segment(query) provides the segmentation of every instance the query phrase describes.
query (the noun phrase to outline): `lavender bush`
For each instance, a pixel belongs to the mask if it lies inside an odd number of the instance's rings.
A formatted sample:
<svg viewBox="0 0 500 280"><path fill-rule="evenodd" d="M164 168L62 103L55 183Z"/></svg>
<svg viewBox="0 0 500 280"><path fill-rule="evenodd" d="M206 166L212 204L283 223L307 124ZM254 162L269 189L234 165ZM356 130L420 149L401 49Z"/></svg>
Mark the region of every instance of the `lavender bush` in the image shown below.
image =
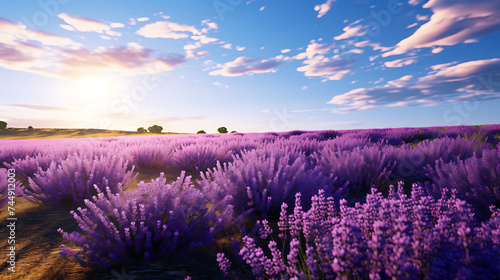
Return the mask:
<svg viewBox="0 0 500 280"><path fill-rule="evenodd" d="M88 158L85 156L75 154L58 163L52 162L47 170L38 169L38 171L33 178L29 178L29 188L22 188L22 196L31 201L37 203L42 203L55 204L69 206L81 203L85 198L89 198L96 193L93 187L95 183L102 188L110 186L112 192L118 192L118 184L123 186L136 177L132 178L133 169L127 171L127 162L120 158L114 157L104 157Z"/></svg>
<svg viewBox="0 0 500 280"><path fill-rule="evenodd" d="M335 189L342 189L342 198L346 198L351 202L360 201L369 193L372 186L377 186L381 187L388 182L388 179L396 163L396 159L392 151L397 148L389 146L383 146L379 144L369 147L357 147L352 150L339 150L337 151L324 148L320 154L315 155L318 164L326 174L330 174L330 178L338 177L335 183Z"/></svg>
<svg viewBox="0 0 500 280"><path fill-rule="evenodd" d="M410 145L402 146L399 150L397 157L397 162L393 173L401 180L408 184L412 184L416 182L423 182L432 180L427 175L427 168L434 169L437 160L441 160L445 163L469 158L473 156L475 151L480 154L484 150L488 150L487 144L479 143L474 139L471 142L459 136L456 138L450 138L446 137L433 140L426 140L417 144L414 148Z"/></svg>
<svg viewBox="0 0 500 280"><path fill-rule="evenodd" d="M15 180L14 182L9 182L9 174L8 169L0 168L0 208L2 208L10 201L8 196L12 197L16 197L18 195L19 189L21 185L19 181ZM11 187L9 191L9 184L13 184L14 188Z"/></svg>
<svg viewBox="0 0 500 280"><path fill-rule="evenodd" d="M162 259L176 258L196 247L209 244L222 228L228 223L232 213L232 206L227 207L223 212L217 214L215 210L206 208L209 202L201 191L197 190L191 182L191 177L186 177L184 171L177 180L171 184L167 184L162 172L160 177L148 183L141 182L134 193L126 192L112 193L108 186L104 194L96 187L97 195L92 197L92 201L85 199L86 208L79 208L71 212L84 234L74 232L70 234L59 229L65 240L83 248L83 250L74 250L61 244L61 255L74 259L84 266L98 266L109 267L115 265L126 265L135 262L149 262Z"/></svg>
<svg viewBox="0 0 500 280"><path fill-rule="evenodd" d="M150 143L145 143L135 145L129 148L131 150L130 155L132 161L138 168L143 169L152 169L163 168L170 164L174 151L172 145L165 145Z"/></svg>
<svg viewBox="0 0 500 280"><path fill-rule="evenodd" d="M207 143L203 144L198 144L184 145L174 153L173 164L177 169L182 170L189 172L195 172L206 171L207 169L215 167L215 166L218 161L223 163L229 161L231 158L231 151L229 151L225 148L219 147L216 145L211 145Z"/></svg>
<svg viewBox="0 0 500 280"><path fill-rule="evenodd" d="M331 180L318 168L311 168L310 164L305 156L301 154L294 158L289 154L282 154L277 150L278 155L260 150L245 152L240 156L235 156L234 162L218 166L212 170L207 171L198 182L203 191L215 201L220 201L227 197L235 207L238 214L247 211L252 211L256 214L263 216L274 216L278 214L281 202L292 202L296 192L303 192L305 197L310 197L320 188L327 188ZM327 192L335 192L330 187Z"/></svg>
<svg viewBox="0 0 500 280"><path fill-rule="evenodd" d="M484 279L496 279L500 272L500 209L491 206L493 214L491 219L479 225L475 221L469 205L444 189L442 199L437 200L427 195L421 185L414 184L411 197L403 194L403 186L399 184L397 193L392 186L387 199L373 189L366 199L366 203L348 207L345 200L340 200L340 212L334 212L333 198L326 199L321 189L312 199L311 208L306 212L302 210L300 194L297 194L293 213L287 214L288 205L283 202L279 225L279 230L282 237L290 235L290 239L279 238L269 241L268 251L255 245L257 240L246 235L243 239L245 245L238 253L257 279L471 279L479 275ZM218 260L225 275L230 273L230 261L220 253ZM263 226L260 231L263 239L268 238L273 231L263 220Z"/></svg>
<svg viewBox="0 0 500 280"><path fill-rule="evenodd" d="M6 164L10 163L17 159L25 158L27 156L32 156L38 151L35 147L28 142L18 142L10 140L4 140L0 148L0 167L6 167Z"/></svg>
<svg viewBox="0 0 500 280"><path fill-rule="evenodd" d="M50 164L54 161L60 161L61 159L56 157L54 154L42 154L40 153L33 156L27 156L21 159L16 159L9 164L5 163L8 168L12 168L16 170L16 173L20 174L26 177L34 177L34 174L40 170L45 171L49 168Z"/></svg>
<svg viewBox="0 0 500 280"><path fill-rule="evenodd" d="M473 156L467 159L454 162L447 163L441 159L436 161L436 168L427 167L426 170L432 180L433 185L429 187L430 192L437 197L441 188L453 189L457 190L458 196L474 206L477 211L479 218L483 219L489 215L489 206L494 205L500 208L500 150L498 148L491 150L483 150L480 157Z"/></svg>

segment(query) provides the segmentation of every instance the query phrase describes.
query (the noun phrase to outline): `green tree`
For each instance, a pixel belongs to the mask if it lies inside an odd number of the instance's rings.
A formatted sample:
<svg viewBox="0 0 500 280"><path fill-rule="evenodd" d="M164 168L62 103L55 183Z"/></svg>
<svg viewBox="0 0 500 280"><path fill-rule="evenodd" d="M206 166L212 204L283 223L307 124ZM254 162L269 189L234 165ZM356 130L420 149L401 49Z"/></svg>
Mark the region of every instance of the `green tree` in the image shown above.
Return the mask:
<svg viewBox="0 0 500 280"><path fill-rule="evenodd" d="M6 129L7 127L7 123L4 121L0 121L0 129Z"/></svg>
<svg viewBox="0 0 500 280"><path fill-rule="evenodd" d="M220 127L216 130L220 133L228 133L228 131L226 127Z"/></svg>
<svg viewBox="0 0 500 280"><path fill-rule="evenodd" d="M158 125L152 125L154 126L150 126L148 129L149 132L152 133L161 133L161 132L163 129L163 127Z"/></svg>
<svg viewBox="0 0 500 280"><path fill-rule="evenodd" d="M137 130L138 133L145 133L148 131L143 127L139 127Z"/></svg>
<svg viewBox="0 0 500 280"><path fill-rule="evenodd" d="M197 134L205 134L207 133L203 130L199 130L198 132L197 130Z"/></svg>
<svg viewBox="0 0 500 280"><path fill-rule="evenodd" d="M231 133L236 133L238 131L231 131Z"/></svg>
<svg viewBox="0 0 500 280"><path fill-rule="evenodd" d="M34 128L32 126L28 126L27 130L29 131L33 131Z"/></svg>

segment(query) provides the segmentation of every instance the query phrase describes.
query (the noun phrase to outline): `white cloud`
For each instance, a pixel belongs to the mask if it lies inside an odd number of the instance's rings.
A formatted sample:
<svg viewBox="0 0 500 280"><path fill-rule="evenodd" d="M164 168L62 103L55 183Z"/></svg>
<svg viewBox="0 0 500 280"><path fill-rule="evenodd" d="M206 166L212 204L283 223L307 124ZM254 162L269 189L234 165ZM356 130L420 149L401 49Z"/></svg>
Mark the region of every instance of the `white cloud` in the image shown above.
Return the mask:
<svg viewBox="0 0 500 280"><path fill-rule="evenodd" d="M339 40L346 39L356 36L362 36L366 34L366 27L358 24L360 21L359 19L343 28L344 33L340 35L334 37L335 40Z"/></svg>
<svg viewBox="0 0 500 280"><path fill-rule="evenodd" d="M234 60L226 63L217 65L218 70L212 71L208 73L213 76L218 75L229 77L233 77L240 76L245 74L250 75L258 73L262 73L275 72L275 67L281 64L281 62L276 60L271 59L267 60L260 60L252 58L244 57L243 56L237 58Z"/></svg>
<svg viewBox="0 0 500 280"><path fill-rule="evenodd" d="M432 71L423 76L412 81L413 77L407 75L395 80L387 82L385 85L371 88L361 88L355 89L340 95L335 96L327 103L341 106L332 111L336 113L344 113L354 111L366 110L380 106L398 107L403 106L435 106L444 103L465 102L473 100L483 100L500 99L500 88L493 83L488 84L489 80L495 80L500 78L499 74L490 74L500 72L500 58L479 60L460 63L454 62L432 66Z"/></svg>
<svg viewBox="0 0 500 280"><path fill-rule="evenodd" d="M246 49L246 47L240 46L236 46L236 50L238 51L242 51Z"/></svg>
<svg viewBox="0 0 500 280"><path fill-rule="evenodd" d="M109 25L113 28L121 28L125 27L125 25L121 23L112 23Z"/></svg>
<svg viewBox="0 0 500 280"><path fill-rule="evenodd" d="M422 0L409 0L408 4L409 3L411 5L415 6L419 4Z"/></svg>
<svg viewBox="0 0 500 280"><path fill-rule="evenodd" d="M424 4L422 8L431 9L433 13L429 21L421 26L410 36L400 41L394 50L384 53L383 57L394 55L403 54L413 49L433 47L436 46L450 46L473 39L500 31L500 1L496 0L462 1L458 2L449 0L431 0Z"/></svg>
<svg viewBox="0 0 500 280"><path fill-rule="evenodd" d="M78 31L85 32L90 32L105 33L105 32L110 30L110 26L106 24L99 21L84 17L74 16L70 16L64 13L62 13L57 16L67 23L67 24L71 26Z"/></svg>
<svg viewBox="0 0 500 280"><path fill-rule="evenodd" d="M336 0L326 0L328 1L322 4L316 5L314 8L314 10L318 12L318 13L317 17L320 18L326 14L331 8L332 3Z"/></svg>
<svg viewBox="0 0 500 280"><path fill-rule="evenodd" d="M149 20L149 18L147 17L142 17L135 19L140 22L150 21Z"/></svg>
<svg viewBox="0 0 500 280"><path fill-rule="evenodd" d="M209 55L209 51L207 50L203 51L199 51L187 50L186 53L186 59L195 58L195 59L199 59L207 57Z"/></svg>
<svg viewBox="0 0 500 280"><path fill-rule="evenodd" d="M192 39L197 40L202 44L207 44L212 43L218 41L218 39L216 38L209 37L205 35L195 35L191 36Z"/></svg>
<svg viewBox="0 0 500 280"><path fill-rule="evenodd" d="M259 10L259 11L263 11L265 8L265 6L261 6Z"/></svg>
<svg viewBox="0 0 500 280"><path fill-rule="evenodd" d="M425 21L429 20L429 16L427 15L418 15L417 13L416 17L417 21Z"/></svg>
<svg viewBox="0 0 500 280"><path fill-rule="evenodd" d="M201 33L193 26L167 21L159 21L157 22L148 24L140 28L136 33L137 34L143 36L147 38L170 38L174 39L187 38L189 37L188 32L194 35L201 35Z"/></svg>
<svg viewBox="0 0 500 280"><path fill-rule="evenodd" d="M59 26L64 29L68 30L69 31L76 31L76 30L73 26L65 24L60 24Z"/></svg>
<svg viewBox="0 0 500 280"><path fill-rule="evenodd" d="M284 54L289 52L292 50L290 49L285 49L281 50L281 54L282 53Z"/></svg>
<svg viewBox="0 0 500 280"><path fill-rule="evenodd" d="M229 88L229 86L228 85L215 81L217 82L213 82L213 85L220 87Z"/></svg>
<svg viewBox="0 0 500 280"><path fill-rule="evenodd" d="M196 42L193 44L189 44L184 46L183 48L186 50L193 50L201 47L202 45L202 43L200 42Z"/></svg>
<svg viewBox="0 0 500 280"><path fill-rule="evenodd" d="M109 30L111 31L107 31L104 33L110 36L114 36L118 37L122 35L121 33L115 31Z"/></svg>
<svg viewBox="0 0 500 280"><path fill-rule="evenodd" d="M392 61L388 61L383 64L387 67L394 68L396 68L406 66L417 62L418 61L412 58L401 58L403 59L399 59Z"/></svg>
<svg viewBox="0 0 500 280"><path fill-rule="evenodd" d="M435 54L442 52L444 49L445 48L439 47L435 48L433 48L431 52Z"/></svg>

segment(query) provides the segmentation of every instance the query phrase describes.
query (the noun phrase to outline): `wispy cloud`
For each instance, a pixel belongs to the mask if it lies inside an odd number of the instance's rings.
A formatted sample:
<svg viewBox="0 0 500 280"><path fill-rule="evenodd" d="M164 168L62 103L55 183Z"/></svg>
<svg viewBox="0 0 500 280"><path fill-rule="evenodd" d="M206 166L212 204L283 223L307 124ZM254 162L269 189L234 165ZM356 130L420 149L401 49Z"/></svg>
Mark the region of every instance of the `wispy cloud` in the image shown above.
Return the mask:
<svg viewBox="0 0 500 280"><path fill-rule="evenodd" d="M365 110L383 106L397 107L400 106L432 106L448 102L462 102L475 99L479 97L483 100L494 99L500 98L500 87L496 81L500 80L500 58L489 59L464 62L459 64L453 63L441 64L431 67L431 72L424 76L419 78L415 78L410 75L406 75L396 80L388 81L385 85L371 88L358 88L332 98L328 103L342 106L332 112L342 113ZM484 81L493 80L492 85L485 85Z"/></svg>
<svg viewBox="0 0 500 280"><path fill-rule="evenodd" d="M258 73L265 73L277 71L274 69L282 63L279 61L274 59L262 60L241 56L232 61L228 62L224 64L220 64L215 67L220 69L209 72L209 74L214 76L219 75L223 76L230 77L240 76L245 74L250 75Z"/></svg>
<svg viewBox="0 0 500 280"><path fill-rule="evenodd" d="M171 70L176 66L186 61L186 56L179 54L172 54L161 57L153 57L153 51L149 49L145 49L141 46L135 43L130 43L129 45L116 48L102 48L92 51L82 48L75 50L65 49L60 51L66 56L58 63L62 68L61 70L53 71L53 74L71 77L79 77L91 73L96 73L96 71L107 72L114 72L126 75L132 75L142 71L150 73L157 73Z"/></svg>
<svg viewBox="0 0 500 280"><path fill-rule="evenodd" d="M136 33L147 38L168 38L175 39L188 38L190 37L189 32L193 35L201 35L202 33L193 26L184 24L181 24L169 21L158 21L153 23L148 24L140 28Z"/></svg>
<svg viewBox="0 0 500 280"><path fill-rule="evenodd" d="M361 20L357 20L343 28L344 33L340 35L334 37L335 40L339 40L346 39L356 36L362 36L366 34L366 27L358 24Z"/></svg>
<svg viewBox="0 0 500 280"><path fill-rule="evenodd" d="M387 67L393 68L397 68L405 66L416 63L417 61L416 59L409 57L411 58L405 58L399 59L392 61L387 61L383 64Z"/></svg>
<svg viewBox="0 0 500 280"><path fill-rule="evenodd" d="M28 29L26 26L20 23L14 23L0 17L0 67L12 70L16 70L36 73L37 69L51 66L50 57L54 55L54 48L61 47L77 49L82 45L68 38L45 32Z"/></svg>
<svg viewBox="0 0 500 280"><path fill-rule="evenodd" d="M470 0L457 2L448 0L432 0L424 4L423 8L431 9L433 13L429 21L422 25L410 36L400 41L394 50L384 53L383 57L394 55L403 54L413 49L437 46L451 46L472 39L500 31L500 1L494 0L488 0L474 1Z"/></svg>
<svg viewBox="0 0 500 280"><path fill-rule="evenodd" d="M328 1L322 4L319 4L314 7L314 10L318 12L318 13L317 17L320 18L324 16L331 8L332 3L336 1L334 0L326 0Z"/></svg>
<svg viewBox="0 0 500 280"><path fill-rule="evenodd" d="M321 77L327 80L340 80L351 71L353 60L351 59L345 59L337 55L329 57L326 56L334 46L333 44L320 44L313 40L308 46L304 52L293 57L296 59L305 59L303 62L304 66L298 67L296 71L304 72L304 75L310 77Z"/></svg>
<svg viewBox="0 0 500 280"><path fill-rule="evenodd" d="M94 32L102 34L104 33L110 36L121 36L121 33L111 30L112 27L120 28L125 27L120 23L115 23L107 24L97 20L85 17L77 16L72 16L62 13L57 16L68 24L61 24L60 27L67 30L71 31L90 32Z"/></svg>
<svg viewBox="0 0 500 280"><path fill-rule="evenodd" d="M43 105L27 104L6 104L6 106L11 106L16 107L25 108L43 111L64 111L68 109L64 107L54 106Z"/></svg>

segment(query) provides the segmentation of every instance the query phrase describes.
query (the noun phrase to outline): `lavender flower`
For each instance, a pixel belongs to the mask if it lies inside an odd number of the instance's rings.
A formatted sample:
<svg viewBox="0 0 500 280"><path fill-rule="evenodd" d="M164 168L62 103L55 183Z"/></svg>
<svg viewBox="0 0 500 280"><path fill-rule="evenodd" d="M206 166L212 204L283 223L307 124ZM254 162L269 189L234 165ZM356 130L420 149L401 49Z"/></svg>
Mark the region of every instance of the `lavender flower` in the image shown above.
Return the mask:
<svg viewBox="0 0 500 280"><path fill-rule="evenodd" d="M94 184L103 189L107 186L110 186L113 193L117 193L119 188L131 180L132 170L127 171L127 163L120 158L114 157L97 157L93 159L85 156L74 154L59 163L52 162L47 170L43 171L40 167L34 178L29 178L29 188L22 187L22 196L31 201L37 203L61 204L69 206L81 203L85 198L89 198L96 193L94 190Z"/></svg>
<svg viewBox="0 0 500 280"><path fill-rule="evenodd" d="M79 214L75 210L71 212L84 234L75 233L69 234L59 229L65 240L84 248L84 251L74 250L61 244L61 255L73 258L85 266L95 266L126 265L138 261L150 262L159 259L177 257L186 252L190 249L209 244L215 235L227 224L232 213L231 206L217 216L215 210L206 208L208 202L202 193L192 185L189 177L182 173L178 180L172 184L167 184L163 174L157 179L148 183L140 183L134 193L124 192L113 194L108 187L104 194L96 187L97 195L90 200L85 201L87 208L78 208Z"/></svg>

